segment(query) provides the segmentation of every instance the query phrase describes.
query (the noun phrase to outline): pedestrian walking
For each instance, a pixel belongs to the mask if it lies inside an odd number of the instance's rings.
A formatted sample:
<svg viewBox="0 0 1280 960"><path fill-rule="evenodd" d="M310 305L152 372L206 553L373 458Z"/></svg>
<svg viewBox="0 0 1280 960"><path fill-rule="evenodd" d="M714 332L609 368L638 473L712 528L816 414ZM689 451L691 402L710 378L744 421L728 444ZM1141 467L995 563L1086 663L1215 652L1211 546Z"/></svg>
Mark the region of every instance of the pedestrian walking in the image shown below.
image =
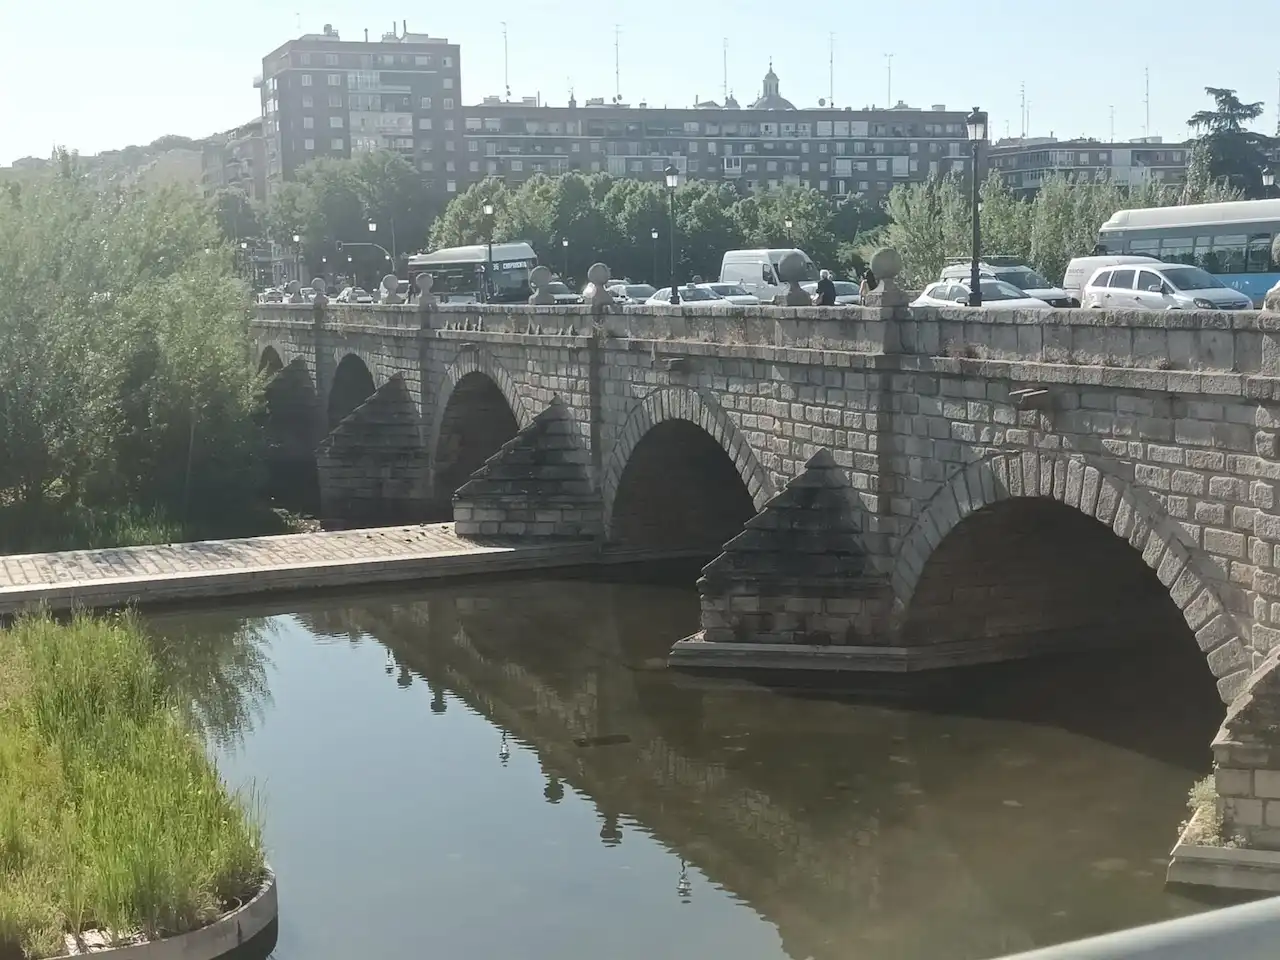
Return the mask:
<svg viewBox="0 0 1280 960"><path fill-rule="evenodd" d="M820 273L820 278L817 284L813 300L814 304L818 306L832 306L836 305L837 292L829 270L823 269Z"/></svg>
<svg viewBox="0 0 1280 960"><path fill-rule="evenodd" d="M860 297L865 299L869 293L873 291L877 285L877 281L871 269L867 268L864 272L862 281L859 289Z"/></svg>

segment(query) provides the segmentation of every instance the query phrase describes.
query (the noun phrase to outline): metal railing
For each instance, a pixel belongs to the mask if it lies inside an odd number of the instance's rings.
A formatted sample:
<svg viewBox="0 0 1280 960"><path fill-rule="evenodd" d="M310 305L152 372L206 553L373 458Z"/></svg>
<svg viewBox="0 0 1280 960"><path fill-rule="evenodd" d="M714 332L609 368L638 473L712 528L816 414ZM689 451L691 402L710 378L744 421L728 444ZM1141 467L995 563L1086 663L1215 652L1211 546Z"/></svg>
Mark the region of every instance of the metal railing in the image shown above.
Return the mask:
<svg viewBox="0 0 1280 960"><path fill-rule="evenodd" d="M1001 960L1277 960L1280 956L1280 897L1244 904L1006 957Z"/></svg>

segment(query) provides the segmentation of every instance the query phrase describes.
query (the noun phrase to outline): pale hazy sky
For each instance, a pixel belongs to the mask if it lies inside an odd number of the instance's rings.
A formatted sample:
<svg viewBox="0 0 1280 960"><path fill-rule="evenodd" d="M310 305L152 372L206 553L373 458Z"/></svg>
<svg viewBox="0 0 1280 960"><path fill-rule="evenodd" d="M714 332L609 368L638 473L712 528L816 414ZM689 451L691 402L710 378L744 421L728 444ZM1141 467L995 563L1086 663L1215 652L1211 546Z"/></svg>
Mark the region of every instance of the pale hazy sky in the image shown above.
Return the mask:
<svg viewBox="0 0 1280 960"><path fill-rule="evenodd" d="M893 53L893 97L915 105L982 106L990 112L994 136L1020 133L1019 83L1026 82L1031 134L1111 136L1110 106L1115 105L1115 135L1122 140L1144 134L1144 67L1150 66L1151 132L1173 140L1186 134L1185 118L1208 103L1203 86L1237 87L1243 99L1266 101L1262 130L1275 133L1279 61L1274 44L1280 22L1279 0L1162 1L1155 5L1098 0L1041 6L1033 0L920 0L899 4L817 0L793 5L773 0L649 0L645 4L581 0L547 0L526 4L464 3L414 5L386 0L188 0L184 3L137 0L124 4L71 0L46 6L22 0L0 0L0 31L7 43L0 67L0 165L26 155L47 156L56 143L88 153L151 140L166 133L200 136L244 122L259 113L258 92L251 86L263 55L288 39L331 22L346 40L378 35L406 17L410 29L461 42L463 102L503 92L502 15L508 19L512 95L535 95L562 105L572 84L579 98L614 95L614 25L621 26L621 92L626 102L677 106L722 95L722 38L729 42L729 83L741 102L756 96L771 56L786 97L804 107L829 94L828 35L836 34L835 99L838 105L883 104L886 98L886 53Z"/></svg>

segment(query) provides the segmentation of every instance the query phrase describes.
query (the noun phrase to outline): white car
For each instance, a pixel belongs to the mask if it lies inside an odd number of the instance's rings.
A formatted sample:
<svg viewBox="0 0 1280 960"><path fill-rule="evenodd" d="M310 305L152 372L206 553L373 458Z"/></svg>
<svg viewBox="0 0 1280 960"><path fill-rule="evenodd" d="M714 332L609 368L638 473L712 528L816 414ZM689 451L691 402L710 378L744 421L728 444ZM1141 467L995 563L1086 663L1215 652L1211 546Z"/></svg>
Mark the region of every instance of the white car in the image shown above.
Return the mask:
<svg viewBox="0 0 1280 960"><path fill-rule="evenodd" d="M689 285L679 288L680 303L709 303L724 306L730 306L729 302L718 294L701 286ZM671 305L671 288L667 287L659 290L645 302L651 305Z"/></svg>
<svg viewBox="0 0 1280 960"><path fill-rule="evenodd" d="M619 304L642 304L656 293L656 288L648 284L635 284L622 282L624 283L611 283L606 288Z"/></svg>
<svg viewBox="0 0 1280 960"><path fill-rule="evenodd" d="M1054 285L1030 267L1012 258L991 258L991 262L981 261L979 265L979 275L981 280L993 279L1009 283L1021 290L1026 295L1040 299L1056 307L1070 307L1072 298L1067 291ZM972 268L971 262L949 264L940 272L939 280L969 282Z"/></svg>
<svg viewBox="0 0 1280 960"><path fill-rule="evenodd" d="M358 287L347 287L339 293L335 301L341 303L370 304L374 302L372 296L362 288Z"/></svg>
<svg viewBox="0 0 1280 960"><path fill-rule="evenodd" d="M1090 308L1161 310L1235 310L1252 309L1253 305L1249 297L1229 287L1199 267L1191 265L1152 263L1106 267L1096 270L1083 289L1081 298L1082 306Z"/></svg>
<svg viewBox="0 0 1280 960"><path fill-rule="evenodd" d="M1052 309L1046 301L1029 295L1017 287L1004 281L984 279L980 281L983 306L995 309ZM941 307L969 304L969 282L946 280L929 285L911 305Z"/></svg>
<svg viewBox="0 0 1280 960"><path fill-rule="evenodd" d="M698 287L711 291L733 304L741 306L758 306L761 302L758 297L747 291L745 287L738 283L726 282L711 282L697 284Z"/></svg>

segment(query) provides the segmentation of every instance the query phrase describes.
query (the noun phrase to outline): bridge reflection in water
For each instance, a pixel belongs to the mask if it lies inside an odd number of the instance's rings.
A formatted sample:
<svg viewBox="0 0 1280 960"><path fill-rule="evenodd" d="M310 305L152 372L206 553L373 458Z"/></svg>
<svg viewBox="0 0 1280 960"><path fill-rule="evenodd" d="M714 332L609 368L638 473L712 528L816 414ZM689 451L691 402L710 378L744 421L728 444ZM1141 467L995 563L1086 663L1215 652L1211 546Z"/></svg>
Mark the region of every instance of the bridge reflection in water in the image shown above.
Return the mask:
<svg viewBox="0 0 1280 960"><path fill-rule="evenodd" d="M228 682L217 682L219 659L204 653L169 668L178 677L197 669L202 679L187 688L199 700L234 697L201 710L206 724L225 717L226 768L233 780L251 775L263 784L269 837L282 879L281 957L337 958L349 939L374 952L410 941L467 956L470 948L441 932L456 919L430 889L446 882L457 896L473 885L481 924L487 889L499 887L506 855L442 813L440 795L455 812L479 806L501 819L503 837L522 822L545 831L545 803L595 810L593 821L566 810L577 831L596 830L603 845L656 849L628 865L641 873L617 889L581 890L592 912L521 914L520 900L501 899L503 915L487 922L543 931L589 922L612 956L710 956L779 956L779 942L759 927L728 921L726 909L749 909L774 926L789 957L975 960L1190 912L1198 905L1163 891L1164 858L1190 782L1208 769L1207 743L1222 709L1198 655L1142 655L1047 661L947 674L923 706L879 705L716 685L699 687L660 668L666 644L697 618L697 597L684 589L577 582L514 582L315 603L298 602L259 621L191 614L154 621L175 657L183 636L226 633ZM544 850L547 886L574 890L574 871L595 876L572 844L531 834L526 842ZM636 885L701 918L638 934L627 915L657 908L628 901ZM423 857L389 867L368 838L378 822ZM541 777L510 778L495 790L493 773L476 774L476 752L490 750L488 765L539 766ZM380 909L376 901L405 886L426 891L412 914ZM369 809L313 810L325 792L363 798ZM408 798L404 770L429 753L432 759ZM560 940L570 946L586 935L570 926ZM543 957L532 934L520 955Z"/></svg>

